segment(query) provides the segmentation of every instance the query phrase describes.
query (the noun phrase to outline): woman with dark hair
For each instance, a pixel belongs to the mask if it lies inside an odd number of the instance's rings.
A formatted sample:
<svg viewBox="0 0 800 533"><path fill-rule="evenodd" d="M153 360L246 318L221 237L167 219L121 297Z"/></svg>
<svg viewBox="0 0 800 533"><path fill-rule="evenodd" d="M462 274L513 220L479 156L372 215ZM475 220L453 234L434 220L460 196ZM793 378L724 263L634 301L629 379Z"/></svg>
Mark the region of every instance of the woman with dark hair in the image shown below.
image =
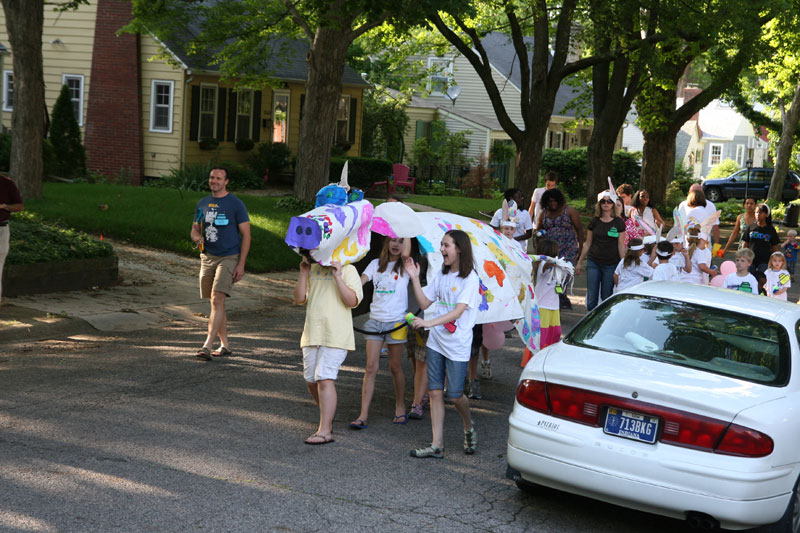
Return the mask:
<svg viewBox="0 0 800 533"><path fill-rule="evenodd" d="M750 268L750 272L757 278L764 273L769 262L770 255L778 249L780 242L777 232L772 223L771 210L767 204L761 203L756 210L756 221L748 227L743 237L743 241L754 252L755 256Z"/></svg>
<svg viewBox="0 0 800 533"><path fill-rule="evenodd" d="M756 201L752 196L744 199L744 212L738 215L734 225L734 228L728 240L723 249L722 255L724 256L727 252L732 243L736 242L738 236L738 248L745 246L743 242L744 236L749 226L756 222Z"/></svg>
<svg viewBox="0 0 800 533"><path fill-rule="evenodd" d="M630 210L628 214L636 223L638 229L637 233L639 238L643 238L648 234L652 234L639 222L640 220L646 225L655 233L657 226L663 226L664 223L662 218L658 212L650 203L649 193L645 190L638 190L633 197Z"/></svg>
<svg viewBox="0 0 800 533"><path fill-rule="evenodd" d="M563 193L556 187L543 192L540 204L542 209L536 221L535 227L539 230L544 230L547 238L554 241L558 244L559 255L574 264L581 253L584 237L584 232L580 216L577 210L567 205ZM560 293L559 297L561 308L569 309L572 305L565 293Z"/></svg>
<svg viewBox="0 0 800 533"><path fill-rule="evenodd" d="M583 228L580 216L577 210L567 205L563 194L559 189L555 188L544 191L540 203L542 210L536 222L536 228L546 231L546 237L555 241L558 245L559 255L574 264L582 249L583 236Z"/></svg>
<svg viewBox="0 0 800 533"><path fill-rule="evenodd" d="M580 276L582 260L587 256L587 291L586 304L588 312L594 309L599 302L611 296L614 285L613 275L616 267L626 250L625 241L625 225L619 214L610 192L606 190L598 194L598 201L595 207L595 217L590 221L586 234L586 239L580 256L575 267L575 274Z"/></svg>

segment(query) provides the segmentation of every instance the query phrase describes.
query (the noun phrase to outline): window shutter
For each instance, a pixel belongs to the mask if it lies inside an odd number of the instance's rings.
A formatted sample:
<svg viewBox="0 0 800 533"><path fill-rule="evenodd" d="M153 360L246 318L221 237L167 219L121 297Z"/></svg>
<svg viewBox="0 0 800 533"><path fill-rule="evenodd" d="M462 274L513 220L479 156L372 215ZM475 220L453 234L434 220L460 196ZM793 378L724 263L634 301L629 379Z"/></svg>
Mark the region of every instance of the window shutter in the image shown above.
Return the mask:
<svg viewBox="0 0 800 533"><path fill-rule="evenodd" d="M228 127L227 136L227 141L232 142L236 141L236 134L237 108L237 93L231 90L228 108L228 118L227 123Z"/></svg>
<svg viewBox="0 0 800 533"><path fill-rule="evenodd" d="M415 140L421 139L427 137L426 132L427 129L425 121L417 120L416 123Z"/></svg>
<svg viewBox="0 0 800 533"><path fill-rule="evenodd" d="M189 141L198 141L199 121L200 99L200 86L195 85L191 87L191 103Z"/></svg>
<svg viewBox="0 0 800 533"><path fill-rule="evenodd" d="M350 98L350 111L349 124L348 141L355 144L356 136L356 130L357 108L357 98Z"/></svg>
<svg viewBox="0 0 800 533"><path fill-rule="evenodd" d="M221 142L226 138L224 137L225 123L226 97L227 90L224 88L218 88L218 98L217 121L217 132L216 139Z"/></svg>
<svg viewBox="0 0 800 533"><path fill-rule="evenodd" d="M260 142L261 120L262 92L261 90L254 90L253 93L252 125L252 140L255 142Z"/></svg>
<svg viewBox="0 0 800 533"><path fill-rule="evenodd" d="M300 122L302 122L304 110L305 94L301 94L300 99L300 107L299 118Z"/></svg>

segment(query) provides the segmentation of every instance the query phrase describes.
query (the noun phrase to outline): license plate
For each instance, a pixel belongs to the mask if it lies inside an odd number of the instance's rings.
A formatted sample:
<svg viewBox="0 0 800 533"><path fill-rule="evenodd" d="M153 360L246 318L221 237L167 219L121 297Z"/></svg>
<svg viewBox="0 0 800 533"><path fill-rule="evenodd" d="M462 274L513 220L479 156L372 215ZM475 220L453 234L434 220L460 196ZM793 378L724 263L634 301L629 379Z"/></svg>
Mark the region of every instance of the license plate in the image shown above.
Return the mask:
<svg viewBox="0 0 800 533"><path fill-rule="evenodd" d="M655 444L658 428L658 418L637 413L614 408L608 408L604 428L605 433L651 444Z"/></svg>

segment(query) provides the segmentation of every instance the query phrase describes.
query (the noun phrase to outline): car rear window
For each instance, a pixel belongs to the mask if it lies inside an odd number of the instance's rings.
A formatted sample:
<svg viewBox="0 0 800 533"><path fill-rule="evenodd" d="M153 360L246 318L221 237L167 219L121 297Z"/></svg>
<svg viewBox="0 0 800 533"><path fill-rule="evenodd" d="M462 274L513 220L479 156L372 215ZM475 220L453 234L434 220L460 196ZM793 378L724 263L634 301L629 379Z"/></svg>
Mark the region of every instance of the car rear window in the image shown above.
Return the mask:
<svg viewBox="0 0 800 533"><path fill-rule="evenodd" d="M592 314L578 324L564 339L564 343L666 362L767 385L780 386L788 384L791 350L787 331L777 322L710 307L678 301L634 295L617 295L606 301Z"/></svg>

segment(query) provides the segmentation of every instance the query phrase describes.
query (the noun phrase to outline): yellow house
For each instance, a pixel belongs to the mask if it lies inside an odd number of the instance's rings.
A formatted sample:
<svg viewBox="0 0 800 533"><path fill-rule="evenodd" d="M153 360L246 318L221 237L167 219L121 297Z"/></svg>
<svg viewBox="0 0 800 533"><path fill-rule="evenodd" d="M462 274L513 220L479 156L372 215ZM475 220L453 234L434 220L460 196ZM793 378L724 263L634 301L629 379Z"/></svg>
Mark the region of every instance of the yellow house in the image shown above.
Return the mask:
<svg viewBox="0 0 800 533"><path fill-rule="evenodd" d="M131 3L125 0L90 0L89 5L60 14L46 8L44 15L43 44L45 95L47 107L51 111L63 83L72 91L74 109L84 137L89 169L116 180L138 184L145 178L162 176L186 163L215 161L244 161L249 154L248 139L255 143L284 142L296 155L307 74L306 54L309 46L301 41L292 41L283 47L289 53L275 65L273 76L282 81L281 88L264 87L254 90L240 90L221 78L218 67L199 64L185 53L180 43L162 43L148 35L116 35L131 20ZM350 67L345 67L336 130L336 143L345 147L349 156L360 156L363 91L368 85ZM10 127L14 92L12 58L6 56L4 63L0 119L3 129ZM4 13L0 9L0 42L8 42Z"/></svg>

